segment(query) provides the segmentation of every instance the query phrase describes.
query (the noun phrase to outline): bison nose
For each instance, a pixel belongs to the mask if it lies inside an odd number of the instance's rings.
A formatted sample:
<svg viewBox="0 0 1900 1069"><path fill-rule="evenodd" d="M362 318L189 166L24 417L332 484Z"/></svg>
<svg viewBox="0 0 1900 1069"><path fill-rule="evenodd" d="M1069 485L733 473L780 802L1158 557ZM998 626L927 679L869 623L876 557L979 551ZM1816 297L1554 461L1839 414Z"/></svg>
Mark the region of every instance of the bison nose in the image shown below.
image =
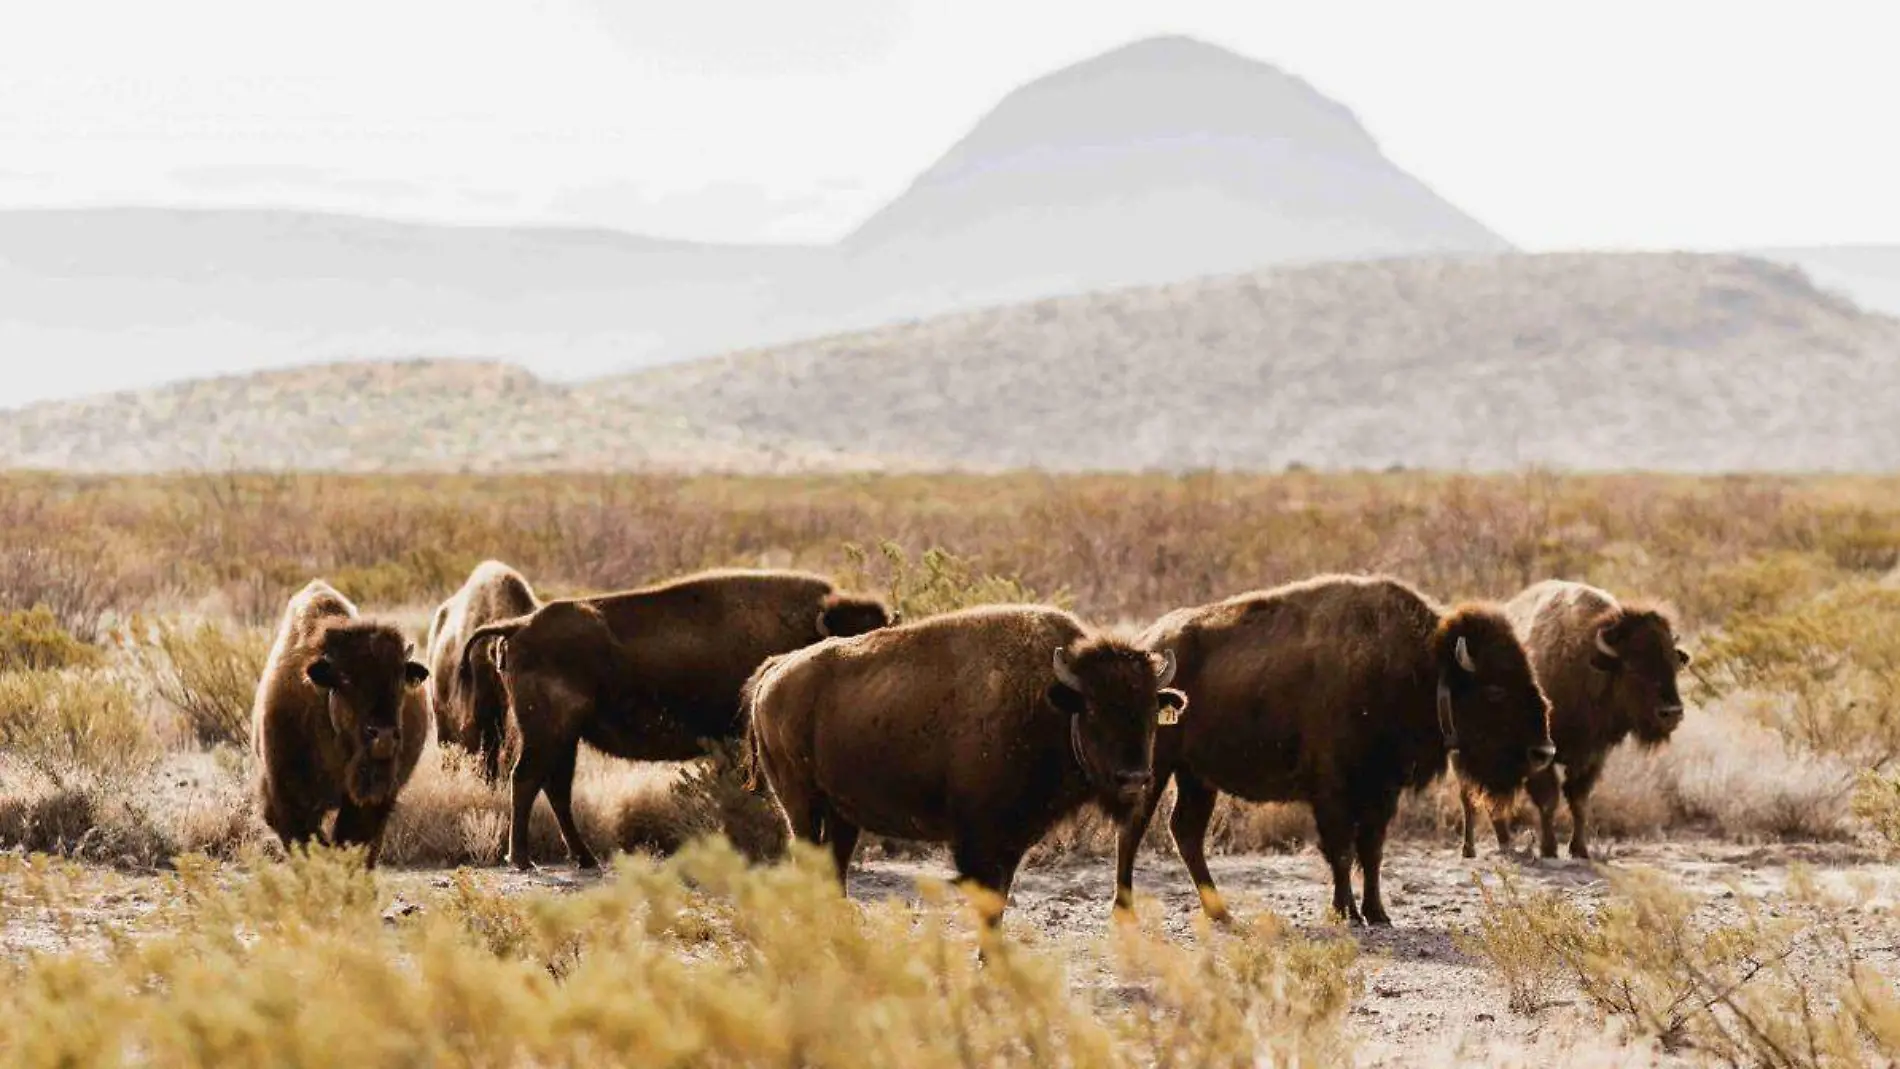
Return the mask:
<svg viewBox="0 0 1900 1069"><path fill-rule="evenodd" d="M1147 770L1118 773L1116 777L1118 786L1124 794L1131 794L1146 790L1152 782L1152 776Z"/></svg>
<svg viewBox="0 0 1900 1069"><path fill-rule="evenodd" d="M1554 745L1547 743L1541 743L1528 748L1527 755L1533 771L1540 771L1553 763L1556 751Z"/></svg>

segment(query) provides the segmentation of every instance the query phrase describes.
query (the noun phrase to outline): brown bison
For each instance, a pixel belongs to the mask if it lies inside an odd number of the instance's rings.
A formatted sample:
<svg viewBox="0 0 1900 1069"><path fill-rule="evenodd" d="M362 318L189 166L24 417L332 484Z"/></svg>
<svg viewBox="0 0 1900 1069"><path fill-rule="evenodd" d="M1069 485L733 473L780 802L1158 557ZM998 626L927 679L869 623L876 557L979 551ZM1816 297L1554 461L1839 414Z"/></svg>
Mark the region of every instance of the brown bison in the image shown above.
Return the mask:
<svg viewBox="0 0 1900 1069"><path fill-rule="evenodd" d="M1601 773L1608 752L1633 733L1641 745L1657 745L1667 740L1681 722L1685 710L1677 686L1677 672L1688 664L1691 656L1678 646L1673 623L1659 608L1620 604L1610 593L1579 583L1556 581L1538 583L1521 593L1506 606L1514 625L1529 653L1534 671L1551 704L1551 733L1556 747L1555 765L1562 766L1561 789L1569 805L1573 826L1569 849L1572 858L1587 858L1587 799ZM1561 779L1556 766L1533 773L1525 783L1539 813L1540 851L1543 857L1556 857L1555 813ZM1475 827L1480 800L1464 790L1463 856L1476 857ZM1509 800L1494 797L1493 825L1501 851L1511 848L1509 818L1501 813L1501 803Z"/></svg>
<svg viewBox="0 0 1900 1069"><path fill-rule="evenodd" d="M581 740L614 757L637 760L684 760L701 755L706 740L732 740L741 735L740 692L750 675L770 656L799 649L830 636L855 635L887 625L892 618L881 601L840 593L827 578L797 572L728 570L703 573L629 592L549 602L530 614L474 629L467 638L458 671L467 684L484 641L501 638L501 673L509 698L509 728L518 751L513 770L509 859L518 868L529 867L528 823L536 796L545 791L573 861L585 869L597 864L573 820L570 794Z"/></svg>
<svg viewBox="0 0 1900 1069"><path fill-rule="evenodd" d="M751 753L773 790L793 834L808 843L829 844L842 880L861 831L950 844L959 876L1006 898L1020 860L1054 823L1092 801L1119 818L1143 803L1151 785L1150 761L1158 718L1176 716L1187 700L1169 687L1173 659L1094 633L1068 613L1044 607L1005 606L966 610L852 639L826 643L768 662L747 687Z"/></svg>
<svg viewBox="0 0 1900 1069"><path fill-rule="evenodd" d="M1209 915L1218 921L1227 915L1204 858L1204 838L1220 790L1253 802L1306 800L1312 807L1321 849L1333 872L1333 910L1356 923L1389 924L1380 889L1380 867L1387 828L1403 788L1421 788L1445 772L1451 751L1460 752L1477 785L1505 796L1552 759L1546 706L1523 648L1502 612L1483 605L1444 610L1408 586L1390 578L1328 576L1165 615L1141 637L1145 649L1173 652L1179 669L1175 682L1192 701L1192 713L1157 735L1154 791L1121 830L1116 908L1130 908L1135 856L1162 789L1172 776L1177 793L1170 830ZM1364 875L1363 911L1352 901L1351 872L1355 853Z"/></svg>
<svg viewBox="0 0 1900 1069"><path fill-rule="evenodd" d="M265 820L287 847L313 839L324 841L321 825L327 812L337 811L330 840L338 845L367 844L369 864L376 863L386 822L427 741L429 716L423 684L429 671L410 658L411 644L394 625L360 618L354 606L327 584L315 580L290 600L257 693L253 715L253 738L260 769L259 791Z"/></svg>
<svg viewBox="0 0 1900 1069"><path fill-rule="evenodd" d="M460 590L435 612L427 644L437 736L441 746L453 745L479 757L485 779L493 783L499 775L506 709L506 697L490 641L471 651L471 669L466 684L458 666L471 632L485 625L530 614L540 605L526 578L505 564L490 560L478 566Z"/></svg>

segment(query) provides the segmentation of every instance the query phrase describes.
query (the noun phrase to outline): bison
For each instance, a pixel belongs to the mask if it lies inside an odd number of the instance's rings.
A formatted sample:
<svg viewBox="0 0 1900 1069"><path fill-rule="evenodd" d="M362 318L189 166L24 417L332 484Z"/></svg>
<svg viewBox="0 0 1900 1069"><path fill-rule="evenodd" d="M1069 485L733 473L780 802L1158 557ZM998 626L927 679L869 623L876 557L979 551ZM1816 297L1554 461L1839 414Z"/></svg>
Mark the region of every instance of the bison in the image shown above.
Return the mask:
<svg viewBox="0 0 1900 1069"><path fill-rule="evenodd" d="M1665 612L1652 606L1619 603L1613 595L1585 584L1553 580L1532 585L1507 604L1507 612L1528 651L1534 671L1551 704L1551 732L1556 748L1555 764L1532 774L1525 784L1539 812L1540 853L1544 857L1556 857L1555 815L1560 784L1572 817L1571 857L1588 859L1587 802L1610 750L1632 734L1646 747L1664 743L1682 721L1684 709L1677 685L1677 673L1690 662L1690 654L1678 645L1674 625ZM1463 791L1463 856L1476 857L1475 828L1479 799L1470 790ZM1501 852L1510 850L1510 823L1498 805L1493 805L1493 825Z"/></svg>
<svg viewBox="0 0 1900 1069"><path fill-rule="evenodd" d="M598 865L572 818L571 795L579 744L583 740L604 753L629 760L683 760L702 755L704 741L737 739L741 735L740 691L750 676L769 656L792 651L832 636L855 635L888 625L892 615L878 599L841 593L824 577L797 572L724 570L697 574L646 588L595 597L552 601L524 616L475 628L466 639L458 671L467 686L485 641L501 639L501 674L509 700L509 727L517 753L513 769L509 861L518 868L529 868L528 827L535 798L545 791L572 859L583 869Z"/></svg>
<svg viewBox="0 0 1900 1069"><path fill-rule="evenodd" d="M255 698L252 736L260 770L259 791L264 818L287 848L312 839L324 841L321 824L330 810L337 812L330 840L339 845L366 844L369 864L375 865L388 818L426 743L429 727L424 666L411 659L412 646L396 626L361 618L353 605L325 583L315 580L291 598Z"/></svg>
<svg viewBox="0 0 1900 1069"><path fill-rule="evenodd" d="M1545 699L1509 620L1494 606L1470 605L1446 610L1398 580L1383 577L1327 576L1167 614L1142 635L1142 647L1175 655L1176 682L1192 703L1192 713L1157 735L1154 765L1155 789L1124 825L1119 843L1116 912L1131 910L1134 859L1161 792L1171 777L1177 791L1170 831L1210 918L1223 921L1228 915L1205 861L1204 838L1220 791L1251 801L1308 802L1333 879L1333 911L1355 923L1390 924L1380 891L1380 867L1387 828L1403 788L1420 789L1444 773L1453 750L1461 754L1476 784L1495 795L1506 795L1553 758ZM1363 910L1352 902L1351 873L1355 853L1364 875Z"/></svg>
<svg viewBox="0 0 1900 1069"><path fill-rule="evenodd" d="M861 832L948 843L960 878L1006 897L1022 857L1057 821L1092 802L1119 818L1142 804L1151 787L1151 756L1158 720L1177 716L1187 699L1169 686L1174 660L1094 632L1066 612L1040 606L973 608L847 640L827 642L768 662L746 687L750 759L765 775L793 835L809 843L829 845L842 881Z"/></svg>
<svg viewBox="0 0 1900 1069"><path fill-rule="evenodd" d="M478 627L532 613L540 604L525 577L501 562L487 561L477 567L460 590L438 609L433 620L427 644L437 737L442 746L454 745L478 757L485 779L492 783L499 778L507 699L490 642L474 649L466 685L458 666L469 636Z"/></svg>

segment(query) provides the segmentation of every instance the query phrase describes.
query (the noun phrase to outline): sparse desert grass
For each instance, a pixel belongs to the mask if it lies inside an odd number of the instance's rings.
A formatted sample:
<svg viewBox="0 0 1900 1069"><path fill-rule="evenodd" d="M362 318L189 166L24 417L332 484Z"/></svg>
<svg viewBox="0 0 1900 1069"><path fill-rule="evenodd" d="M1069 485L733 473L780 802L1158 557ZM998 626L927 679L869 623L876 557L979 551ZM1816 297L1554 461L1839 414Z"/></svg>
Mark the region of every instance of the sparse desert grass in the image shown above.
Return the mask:
<svg viewBox="0 0 1900 1069"><path fill-rule="evenodd" d="M826 859L801 851L796 864L758 870L725 847L704 846L662 863L623 860L613 881L571 896L501 897L463 873L432 899L396 909L355 856L318 851L286 863L231 867L187 857L155 897L162 905L91 953L70 949L0 966L0 1059L12 1064L229 1064L492 1065L547 1064L909 1066L1335 1065L1347 1059L1342 1023L1355 984L1351 941L1303 939L1268 917L1242 933L1209 933L1194 947L1121 932L1109 958L1132 1000L1077 986L1055 955L995 936L961 918L948 887L929 888L922 908L891 902L863 908L840 897ZM0 904L65 926L84 878L49 861L0 859Z"/></svg>
<svg viewBox="0 0 1900 1069"><path fill-rule="evenodd" d="M1633 868L1609 873L1610 896L1593 914L1554 892L1527 889L1507 873L1483 887L1484 908L1477 926L1460 942L1492 965L1515 1013L1534 1014L1552 1004L1563 990L1572 986L1601 1014L1654 1038L1669 1050L1692 1050L1716 1064L1785 1067L1849 1067L1891 1065L1900 1051L1900 1003L1890 980L1860 961L1864 950L1837 917L1852 902L1830 901L1796 869L1785 892L1771 900L1731 893L1720 911L1652 870Z"/></svg>
<svg viewBox="0 0 1900 1069"><path fill-rule="evenodd" d="M229 745L248 746L255 693L274 638L266 629L229 626L214 620L201 620L194 626L163 620L148 628L134 623L125 643L141 676L158 697L184 717L196 741L203 746Z"/></svg>

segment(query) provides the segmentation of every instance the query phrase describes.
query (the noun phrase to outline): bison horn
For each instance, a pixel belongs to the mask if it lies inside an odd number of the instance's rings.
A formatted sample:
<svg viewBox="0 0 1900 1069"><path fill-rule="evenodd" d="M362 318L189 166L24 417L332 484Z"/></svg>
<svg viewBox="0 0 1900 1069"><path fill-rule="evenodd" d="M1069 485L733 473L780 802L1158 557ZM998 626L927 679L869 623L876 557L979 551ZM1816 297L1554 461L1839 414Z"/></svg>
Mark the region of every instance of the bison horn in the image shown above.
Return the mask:
<svg viewBox="0 0 1900 1069"><path fill-rule="evenodd" d="M1614 660L1620 656L1607 640L1605 633L1606 629L1598 629L1595 634L1595 644L1597 651L1606 658Z"/></svg>
<svg viewBox="0 0 1900 1069"><path fill-rule="evenodd" d="M1164 649L1154 656L1156 660L1157 684L1158 690L1169 686L1174 679L1177 669L1177 658L1171 649Z"/></svg>
<svg viewBox="0 0 1900 1069"><path fill-rule="evenodd" d="M1467 673L1476 675L1477 669L1468 648L1467 638L1461 635L1456 642L1454 654L1456 661L1460 668Z"/></svg>
<svg viewBox="0 0 1900 1069"><path fill-rule="evenodd" d="M827 619L827 615L823 610L817 615L816 622L817 633L823 638L828 638L833 637L832 632Z"/></svg>
<svg viewBox="0 0 1900 1069"><path fill-rule="evenodd" d="M1054 652L1053 666L1056 678L1064 686L1079 693L1083 691L1081 682L1075 673L1070 663L1067 649L1057 647Z"/></svg>

